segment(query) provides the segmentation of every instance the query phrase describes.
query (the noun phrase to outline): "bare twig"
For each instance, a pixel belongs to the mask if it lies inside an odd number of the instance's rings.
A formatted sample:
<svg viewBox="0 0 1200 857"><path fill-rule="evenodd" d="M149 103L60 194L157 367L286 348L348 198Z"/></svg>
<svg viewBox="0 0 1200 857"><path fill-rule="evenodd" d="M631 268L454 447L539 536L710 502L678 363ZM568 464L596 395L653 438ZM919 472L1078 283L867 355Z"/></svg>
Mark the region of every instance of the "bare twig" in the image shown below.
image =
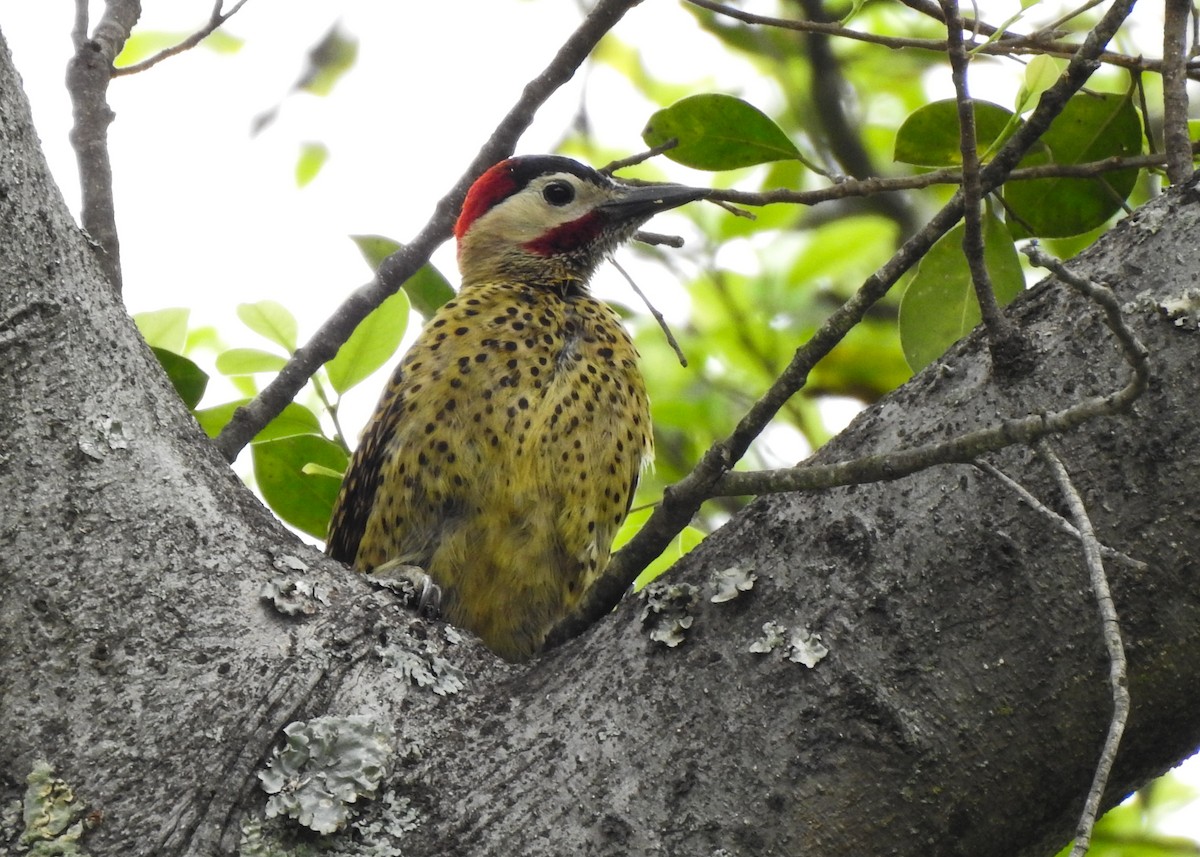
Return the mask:
<svg viewBox="0 0 1200 857"><path fill-rule="evenodd" d="M862 318L865 314L918 259L961 218L965 204L960 191L917 233L904 242L897 252L796 351L792 360L768 390L743 417L731 434L711 447L687 476L664 490L662 502L639 531L612 559L604 574L585 595L575 614L560 622L547 636L546 647L553 647L578 634L610 612L645 565L661 553L711 495L714 487L743 454L788 399L803 387L811 370ZM1062 76L1043 95L1029 117L980 172L981 190L986 193L999 186L1097 67L1097 57L1131 11L1135 0L1115 0L1076 52Z"/></svg>
<svg viewBox="0 0 1200 857"><path fill-rule="evenodd" d="M1172 184L1180 184L1188 180L1193 172L1191 145L1188 125L1187 62L1188 20L1192 12L1192 0L1165 0L1163 48L1163 141L1167 159L1167 175Z"/></svg>
<svg viewBox="0 0 1200 857"><path fill-rule="evenodd" d="M671 138L663 143L622 159L614 160L598 170L601 174L610 176L618 170L637 165L674 148L679 144L677 138Z"/></svg>
<svg viewBox="0 0 1200 857"><path fill-rule="evenodd" d="M986 264L982 220L982 191L980 181L980 163L977 145L974 104L970 96L967 77L969 60L962 33L963 24L959 14L957 0L942 0L941 5L946 22L948 37L948 50L960 129L960 149L962 160L962 191L964 199L964 227L963 250L969 269L981 316L988 334L993 362L997 367L1004 365L1000 359L1001 353L1017 335L1015 328L1003 314L997 302Z"/></svg>
<svg viewBox="0 0 1200 857"><path fill-rule="evenodd" d="M1134 370L1137 387L1136 395L1140 395L1149 382L1149 352L1125 322L1119 302L1111 289L1075 274L1060 261L1047 255L1035 241L1021 249L1034 264L1049 270L1062 281L1100 305L1105 312L1107 325L1117 338L1125 358Z"/></svg>
<svg viewBox="0 0 1200 857"><path fill-rule="evenodd" d="M817 32L896 49L916 49L945 53L947 46L945 40L885 36L846 27L842 24L779 18L755 14L710 0L686 0L689 4L750 24L770 26L803 32ZM1000 36L996 40L980 47L980 53L992 55L1016 55L1039 54L1067 58L1074 56L1079 47L1072 43L1013 33L1001 33L996 27L966 18L963 25L984 36ZM1099 62L1133 70L1161 72L1163 61L1136 56L1130 56L1102 50L1094 59ZM919 0L904 0L905 5L945 23L936 2ZM1200 69L1189 64L1187 73L1194 78L1200 74Z"/></svg>
<svg viewBox="0 0 1200 857"><path fill-rule="evenodd" d="M994 465L984 460L976 460L973 464L978 469L992 477L1014 493L1032 509L1051 523L1061 531L1077 539L1082 538L1077 528L1068 520L1044 504L1025 487ZM1119 563L1138 572L1147 571L1147 564L1101 543L1100 548L1102 557L1107 560Z"/></svg>
<svg viewBox="0 0 1200 857"><path fill-rule="evenodd" d="M213 33L242 8L248 0L239 0L228 11L224 11L224 0L215 0L209 21L201 28L177 44L165 49L142 61L131 65L113 69L112 76L116 77L134 74L148 69L168 58L192 49Z"/></svg>
<svg viewBox="0 0 1200 857"><path fill-rule="evenodd" d="M284 368L252 402L238 409L216 439L218 450L231 462L245 445L292 400L316 370L333 356L367 314L393 293L428 260L434 249L448 238L468 187L483 171L511 153L520 134L531 124L534 114L547 98L572 77L597 43L639 0L600 0L573 34L567 39L547 67L527 84L520 99L502 120L466 170L440 201L426 225L405 247L382 262L373 281L354 291L306 344L297 350Z"/></svg>
<svg viewBox="0 0 1200 857"><path fill-rule="evenodd" d="M758 206L774 204L789 204L812 205L831 200L925 188L942 184L961 184L962 174L959 168L948 167L914 175L856 180L851 179L824 188L802 191L783 189L761 192L715 189L707 199L711 202ZM1047 178L1094 178L1113 171L1159 167L1166 163L1165 155L1159 154L1127 156L1114 156L1097 161L1078 164L1050 164L1014 169L1007 175L1007 181ZM1200 151L1200 142L1191 146L1193 152Z"/></svg>
<svg viewBox="0 0 1200 857"><path fill-rule="evenodd" d="M1048 442L1044 440L1036 445L1037 453L1049 467L1059 487L1082 541L1084 559L1101 618L1103 638L1110 662L1109 677L1113 709L1106 737L1077 827L1075 841L1069 857L1083 857L1087 852L1092 832L1130 710L1126 657L1121 635L1119 620L1100 554L1100 547L1084 503L1067 470Z"/></svg>
<svg viewBox="0 0 1200 857"><path fill-rule="evenodd" d="M75 51L67 69L67 86L72 102L74 124L69 135L80 173L82 226L99 249L98 260L115 291L120 293L122 285L119 240L116 224L111 161L107 144L107 129L115 117L107 101L112 62L123 46L140 15L142 5L136 0L110 0L91 38L86 38L87 13L77 5L74 29Z"/></svg>
<svg viewBox="0 0 1200 857"><path fill-rule="evenodd" d="M1088 0L1080 6L1068 11L1053 21L1043 27L1039 32L1054 32L1059 30L1075 18L1094 8L1099 5L1104 0Z"/></svg>
<svg viewBox="0 0 1200 857"><path fill-rule="evenodd" d="M1122 388L1112 393L1096 395L1061 410L1001 421L992 426L940 442L904 450L896 450L828 465L805 465L777 470L727 473L716 479L710 490L711 496L754 495L803 490L815 490L844 485L894 479L937 465L952 463L975 463L978 456L1018 443L1032 444L1050 435L1063 433L1099 416L1115 414L1126 409L1145 391L1149 378L1149 352L1126 323L1115 294L1109 289L1078 276L1034 245L1024 250L1036 264L1048 268L1062 281L1096 303L1104 313L1106 325L1115 335L1123 357L1131 368L1131 377Z"/></svg>
<svg viewBox="0 0 1200 857"><path fill-rule="evenodd" d="M811 67L808 77L808 91L810 103L793 105L792 112L802 116L812 138L824 142L829 154L845 174L859 179L877 175L879 171L870 152L862 139L862 123L853 121L848 112L853 101L848 95L851 89L830 35L816 30L804 34L803 50ZM912 234L920 227L920 218L908 197L872 197L869 204L881 214L895 222L902 236ZM834 22L823 0L797 0L810 22Z"/></svg>
<svg viewBox="0 0 1200 857"><path fill-rule="evenodd" d="M652 246L666 246L677 249L684 247L684 239L679 236L669 235L639 230L633 235L633 240Z"/></svg>
<svg viewBox="0 0 1200 857"><path fill-rule="evenodd" d="M642 301L662 330L670 346L674 351L682 367L687 367L688 361L664 317L650 301L626 270L614 260L610 260L611 264L620 272L630 286Z"/></svg>

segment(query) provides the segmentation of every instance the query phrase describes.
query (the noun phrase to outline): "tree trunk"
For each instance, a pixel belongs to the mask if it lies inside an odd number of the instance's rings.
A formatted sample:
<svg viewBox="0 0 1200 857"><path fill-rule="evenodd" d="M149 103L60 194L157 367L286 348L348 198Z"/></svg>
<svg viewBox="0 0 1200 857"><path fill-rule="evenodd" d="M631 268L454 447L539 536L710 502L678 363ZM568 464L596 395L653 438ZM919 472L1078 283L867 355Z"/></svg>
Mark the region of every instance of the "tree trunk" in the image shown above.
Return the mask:
<svg viewBox="0 0 1200 857"><path fill-rule="evenodd" d="M389 775L375 800L350 805L361 816L333 839L352 853L500 855L631 854L1047 854L1070 837L1109 720L1108 668L1078 543L972 466L945 466L889 483L758 500L686 558L668 581L695 587L692 623L674 649L652 639L635 598L585 636L524 667L499 663L477 644L398 608L393 598L294 540L234 477L180 403L113 293L48 175L8 51L0 44L0 489L0 854L13 852L28 823L9 809L40 759L73 791L88 855L156 855L266 853L260 837L325 842L288 817L259 826L266 799L257 775L272 761L284 726L324 716L366 715L380 735ZM1191 187L1150 203L1072 266L1115 287L1153 358L1150 390L1126 416L1096 420L1054 444L1073 473L1103 542L1147 565L1108 564L1131 666L1133 713L1109 794L1110 803L1186 756L1200 743L1200 510L1198 332L1159 313L1154 303L1183 297L1200 272L1200 206ZM1008 417L1043 411L1122 385L1127 371L1097 309L1058 284L1041 284L1010 310L1037 346L1038 369L1017 382L996 382L978 334L866 413L819 454L823 462L943 438ZM793 648L751 652L767 621L820 636L829 653L810 668L785 657ZM309 599L310 614L285 615L262 593L267 583L300 579L328 588L327 599ZM1054 507L1058 497L1041 465L1022 447L993 460ZM752 590L713 604L714 575L732 567L757 576ZM282 795L301 795L315 774L310 766L284 782Z"/></svg>

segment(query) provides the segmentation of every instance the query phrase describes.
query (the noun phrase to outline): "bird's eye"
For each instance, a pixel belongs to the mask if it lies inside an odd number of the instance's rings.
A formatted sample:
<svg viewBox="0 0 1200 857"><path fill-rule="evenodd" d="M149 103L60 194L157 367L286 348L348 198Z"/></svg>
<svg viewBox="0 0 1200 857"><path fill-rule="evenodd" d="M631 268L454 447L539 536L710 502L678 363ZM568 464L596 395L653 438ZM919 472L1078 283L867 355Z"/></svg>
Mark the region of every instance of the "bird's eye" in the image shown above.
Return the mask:
<svg viewBox="0 0 1200 857"><path fill-rule="evenodd" d="M546 185L542 193L544 200L551 205L558 207L566 205L574 200L575 196L575 189L568 183L564 181L555 181Z"/></svg>

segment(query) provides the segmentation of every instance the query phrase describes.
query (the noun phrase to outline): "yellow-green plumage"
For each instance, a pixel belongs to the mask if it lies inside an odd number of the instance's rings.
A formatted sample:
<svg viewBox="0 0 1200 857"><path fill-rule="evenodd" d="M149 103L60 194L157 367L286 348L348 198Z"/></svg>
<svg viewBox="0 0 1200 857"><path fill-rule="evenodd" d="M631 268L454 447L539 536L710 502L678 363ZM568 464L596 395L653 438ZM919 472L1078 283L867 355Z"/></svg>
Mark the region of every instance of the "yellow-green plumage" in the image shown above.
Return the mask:
<svg viewBox="0 0 1200 857"><path fill-rule="evenodd" d="M632 343L612 309L584 293L565 298L535 286L485 284L467 287L433 317L394 374L380 413L358 454L379 456L379 487L353 564L366 572L390 560L421 567L442 589L442 613L448 621L476 632L499 655L513 660L532 655L553 623L568 613L607 562L612 539L624 519L639 472L651 448L647 399Z"/></svg>
<svg viewBox="0 0 1200 857"><path fill-rule="evenodd" d="M549 629L570 614L607 564L612 540L627 514L641 469L652 453L648 403L633 344L613 310L587 293L587 282L599 261L655 212L698 198L702 192L674 186L630 187L564 158L540 156L505 160L480 177L468 195L456 229L464 286L429 322L394 373L352 459L333 514L326 551L364 571L405 566L420 568L441 590L440 609L445 619L476 633L495 653L515 661L538 652Z"/></svg>

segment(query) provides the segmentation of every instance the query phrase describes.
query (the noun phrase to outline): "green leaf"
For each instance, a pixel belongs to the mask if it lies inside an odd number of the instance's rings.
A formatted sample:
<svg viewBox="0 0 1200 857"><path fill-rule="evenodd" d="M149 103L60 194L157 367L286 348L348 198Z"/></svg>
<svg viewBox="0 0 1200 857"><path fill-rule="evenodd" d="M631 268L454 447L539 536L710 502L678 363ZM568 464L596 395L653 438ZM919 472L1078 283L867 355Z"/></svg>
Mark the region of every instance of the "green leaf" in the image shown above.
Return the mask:
<svg viewBox="0 0 1200 857"><path fill-rule="evenodd" d="M401 243L393 239L378 235L350 235L350 239L354 242L373 273L375 272L385 259L404 247Z"/></svg>
<svg viewBox="0 0 1200 857"><path fill-rule="evenodd" d="M267 372L279 372L286 363L286 358L274 353L252 348L234 348L223 352L216 357L216 369L224 375L246 375Z"/></svg>
<svg viewBox="0 0 1200 857"><path fill-rule="evenodd" d="M706 170L724 170L781 160L799 159L799 152L788 136L765 114L743 100L725 94L701 94L685 98L653 114L643 132L643 140L652 147L661 145L674 138L679 144L665 153L668 158L686 166Z"/></svg>
<svg viewBox="0 0 1200 857"><path fill-rule="evenodd" d="M203 397L209 377L199 366L189 359L169 350L152 346L153 353L166 372L174 387L189 410L194 408Z"/></svg>
<svg viewBox="0 0 1200 857"><path fill-rule="evenodd" d="M442 305L454 296L454 291L448 281L432 263L427 263L406 281L402 288L408 295L412 305L424 318L428 318ZM372 271L376 271L386 258L403 248L402 244L392 239L377 235L350 235L351 239L356 245Z"/></svg>
<svg viewBox="0 0 1200 857"><path fill-rule="evenodd" d="M947 348L979 324L981 316L962 246L965 226L961 223L937 241L922 260L901 301L899 316L901 344L907 361L914 371L918 371L941 356ZM1010 302L1024 289L1024 277L1016 249L1003 224L989 213L984 218L985 262L997 300L1002 306Z"/></svg>
<svg viewBox="0 0 1200 857"><path fill-rule="evenodd" d="M366 378L383 365L394 355L404 335L410 313L410 305L406 293L402 290L392 295L366 317L341 347L333 359L324 365L331 384L338 393L342 394Z"/></svg>
<svg viewBox="0 0 1200 857"><path fill-rule="evenodd" d="M137 64L164 50L179 45L191 36L192 32L155 31L136 31L126 41L114 62L114 67L121 68ZM201 45L217 53L228 54L238 52L245 42L219 28L201 41Z"/></svg>
<svg viewBox="0 0 1200 857"><path fill-rule="evenodd" d="M135 314L133 320L147 343L153 348L160 348L180 354L185 350L190 310L185 308L169 308Z"/></svg>
<svg viewBox="0 0 1200 857"><path fill-rule="evenodd" d="M1119 211L1136 184L1138 169L1104 173L1097 178L1051 178L1009 182L1003 190L1004 198L1010 212L1009 225L1014 237L1067 237L1101 226ZM1131 99L1126 95L1082 93L1073 97L1042 138L1050 154L1034 154L1022 161L1021 166L1050 162L1061 164L1078 164L1118 156L1136 155L1141 152L1142 124Z"/></svg>
<svg viewBox="0 0 1200 857"><path fill-rule="evenodd" d="M307 65L296 87L320 96L328 95L339 80L356 62L358 50L358 40L344 31L336 24L309 53Z"/></svg>
<svg viewBox="0 0 1200 857"><path fill-rule="evenodd" d="M277 302L268 300L237 305L237 317L250 329L272 342L281 346L290 354L296 350L298 326L296 320L289 310Z"/></svg>
<svg viewBox="0 0 1200 857"><path fill-rule="evenodd" d="M237 52L244 46L244 40L231 34L223 28L219 28L206 37L200 44L218 54L232 54Z"/></svg>
<svg viewBox="0 0 1200 857"><path fill-rule="evenodd" d="M310 409L295 403L289 403L284 410L256 435L252 443L262 442L299 435L309 434L322 435L321 427L318 418ZM249 403L252 399L246 398L222 404L195 412L195 417L207 434L214 439L231 419L237 408Z"/></svg>
<svg viewBox="0 0 1200 857"><path fill-rule="evenodd" d="M310 183L317 175L326 162L329 156L329 150L327 146L318 142L311 142L302 144L295 170L295 180L298 187L303 187Z"/></svg>
<svg viewBox="0 0 1200 857"><path fill-rule="evenodd" d="M340 480L318 473L305 473L304 468L312 463L333 472L345 472L349 456L335 443L323 437L312 435L299 435L255 444L252 448L253 469L257 484L267 505L283 520L292 526L317 538L325 537L332 508L340 486Z"/></svg>
<svg viewBox="0 0 1200 857"><path fill-rule="evenodd" d="M1067 65L1067 60L1040 54L1030 60L1026 67L1024 79L1016 99L1016 111L1022 114L1028 107L1032 107L1038 98L1056 82Z"/></svg>
<svg viewBox="0 0 1200 857"><path fill-rule="evenodd" d="M310 462L303 467L301 472L306 475L321 475L340 480L344 477L344 472L318 464Z"/></svg>
<svg viewBox="0 0 1200 857"><path fill-rule="evenodd" d="M426 319L433 315L440 307L454 296L454 291L447 280L431 263L427 263L405 282L403 289L408 295L414 308Z"/></svg>
<svg viewBox="0 0 1200 857"><path fill-rule="evenodd" d="M898 162L930 167L961 166L962 162L957 104L952 98L927 104L912 113L904 120L897 133L894 158ZM987 102L975 102L976 148L981 152L993 150L998 142L1010 135L1017 126L1012 112L998 105Z"/></svg>

